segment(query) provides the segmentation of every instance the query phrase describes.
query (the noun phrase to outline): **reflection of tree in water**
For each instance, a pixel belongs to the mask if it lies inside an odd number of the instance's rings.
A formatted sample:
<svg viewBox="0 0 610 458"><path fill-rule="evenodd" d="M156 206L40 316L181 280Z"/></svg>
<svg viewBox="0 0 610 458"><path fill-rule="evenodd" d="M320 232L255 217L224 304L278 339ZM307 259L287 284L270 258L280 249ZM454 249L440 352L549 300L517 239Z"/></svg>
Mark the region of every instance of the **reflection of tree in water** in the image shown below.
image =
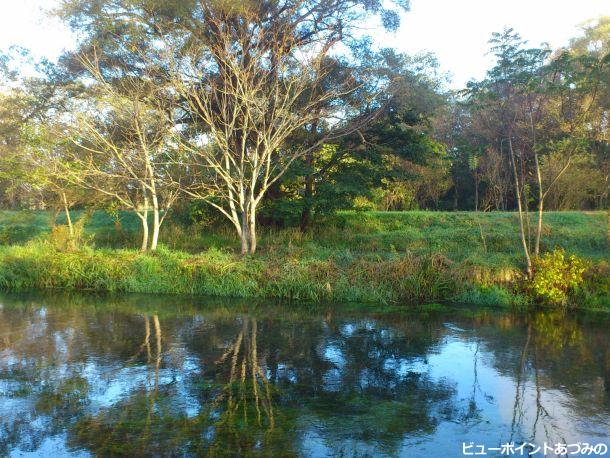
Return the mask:
<svg viewBox="0 0 610 458"><path fill-rule="evenodd" d="M154 380L151 384L150 377L151 371L146 372L148 376L147 387L152 387L136 396L137 398L136 405L143 403L136 412L136 416L145 413L146 415L144 422L143 429L134 442L139 444L140 450L145 451L148 447L148 443L152 440L151 431L152 420L157 404L157 400L159 396L159 372L162 356L162 337L161 328L158 315L154 314L152 318L154 329L154 353L151 349L150 336L151 338L150 320L148 316L144 315L145 329L144 340L139 349L132 359L138 358L145 348L146 352L146 359L147 367L151 368ZM118 433L121 437L121 432L125 417L129 415L130 406L124 410L124 416L120 417L117 423L113 425L110 434L105 435L105 443L116 443L117 441L113 436ZM87 420L81 422L86 425ZM129 428L132 422L129 422ZM127 439L123 437L118 439Z"/></svg>
<svg viewBox="0 0 610 458"><path fill-rule="evenodd" d="M152 387L133 394L116 405L95 415L84 416L72 431L72 444L84 446L98 454L126 454L135 456L164 453L193 453L211 455L240 455L260 452L270 449L278 450L285 456L289 454L295 438L289 435L289 419L281 413L278 415L273 404L272 388L259 362L257 346L257 319L248 317L243 319L241 328L235 339L216 363L217 381L199 380L198 386L205 401L197 415L189 417L173 408L176 394L171 383L159 385L159 368L161 364L161 332L158 318L153 316L156 351L150 352L150 325L145 318L145 339L134 358L146 352L155 379ZM282 420L280 427L276 426L276 416Z"/></svg>
<svg viewBox="0 0 610 458"><path fill-rule="evenodd" d="M355 442L383 448L387 453L396 452L405 434L432 432L440 421L454 418L457 413L454 408L454 388L447 380L433 380L427 373L427 354L432 346L438 343L439 333L425 322L403 319L388 325L376 320L351 320L325 323L316 339L305 339L312 342L306 363L296 366L293 380L284 380L283 386L290 386L293 398L301 400L302 413L308 423L319 425L315 434L324 439L328 447L336 454L347 453L343 443Z"/></svg>
<svg viewBox="0 0 610 458"><path fill-rule="evenodd" d="M224 405L213 428L214 440L211 450L252 451L254 446L286 455L315 424L316 432L336 454L342 453L343 441L355 441L395 451L405 433L431 433L440 421L455 417L452 400L454 390L449 382L433 380L426 373L426 353L438 340L438 332L427 325L414 321L402 321L391 326L380 325L376 320L340 320L337 324L331 319L299 319L292 323L276 317L246 315L238 320L240 328L218 322L212 331L197 336L199 340L187 343L193 349L225 348L219 355L212 352L217 363L203 375L223 383L224 387L218 395L210 397L215 407L220 400ZM221 338L225 332L236 333L236 337L229 340ZM332 349L341 362L328 357ZM203 355L202 360L210 359L209 355ZM411 368L412 362L420 368Z"/></svg>
<svg viewBox="0 0 610 458"><path fill-rule="evenodd" d="M125 356L139 339L133 329L139 325L137 315L127 314L116 315L111 312L100 313L95 309L89 309L84 313L80 303L59 307L40 307L37 303L17 302L17 307L0 308L0 333L3 344L0 348L3 357L0 361L0 394L6 399L4 407L0 402L0 455L6 455L9 450L18 448L25 451L36 451L45 439L55 436L62 436L76 425L91 407L91 397L124 366ZM157 347L155 359L158 374L161 337L158 317L154 316L152 320L154 325ZM148 346L149 364L151 357L150 346L147 342L150 334L148 318L146 318L147 335L144 343ZM112 370L103 372L104 366L115 366ZM15 408L8 410L12 404Z"/></svg>
<svg viewBox="0 0 610 458"><path fill-rule="evenodd" d="M480 385L478 372L479 368L480 352L481 342L479 338L475 338L475 350L473 356L473 370L472 387L468 401L468 407L459 418L460 422L472 425L481 423L483 420L481 406L480 408L479 398L482 397L487 404L494 404L494 399L493 395L483 391Z"/></svg>
<svg viewBox="0 0 610 458"><path fill-rule="evenodd" d="M243 455L257 451L274 450L285 456L290 454L295 438L290 430L291 418L280 408L274 405L273 388L270 383L258 352L258 323L256 317L243 317L241 330L235 340L216 362L217 371L224 380L224 385L208 408L212 416L217 418L212 427L214 438L208 452L211 456L229 454Z"/></svg>
<svg viewBox="0 0 610 458"><path fill-rule="evenodd" d="M594 424L599 420L601 425L609 402L608 392L604 387L604 377L606 377L608 353L606 324L587 321L587 327L583 329L583 321L588 320L587 316L569 316L563 311L543 311L527 314L489 316L474 322L479 336L483 338L486 350L494 354L494 368L500 373L514 380L515 388L513 401L509 440L554 443L568 441L565 435L574 432L566 430L565 411L557 409L557 396L561 396L563 406L573 410ZM567 397L561 394L566 391L571 394Z"/></svg>
<svg viewBox="0 0 610 458"><path fill-rule="evenodd" d="M187 344L194 351L205 350L201 361L213 359L219 363L205 370L204 377L226 384L223 393L213 401L223 400L228 405L213 430L220 444L235 444L237 450L247 449L247 444L258 444L272 450L289 450L289 444L299 443L309 426L316 425L316 433L339 451L343 440L355 440L377 446L381 443L391 449L399 445L402 434L409 432L431 432L440 421L454 416L451 400L454 390L447 381L433 381L425 372L426 351L438 341L438 334L426 325L413 321L402 321L392 326L379 325L375 320L339 320L337 324L331 320L297 318L293 321L271 316L254 317L250 315L238 320L240 331L235 330L234 321L217 321L214 327ZM332 348L344 362L331 361L327 354ZM266 434L271 434L275 443L282 443L283 449L269 443ZM423 370L409 370L410 363L422 364ZM237 333L232 339L222 338L228 333ZM299 430L300 439L295 438L295 430ZM214 349L225 348L218 354Z"/></svg>
<svg viewBox="0 0 610 458"><path fill-rule="evenodd" d="M538 315L531 316L526 326L526 335L520 355L515 378L515 394L510 435L510 441L528 441L532 443L544 441L548 443L567 443L562 426L558 423L561 419L550 413L543 398L543 390L542 381L543 371L540 356L541 352L545 354L545 358L552 356L554 361L561 360L562 356L557 353L563 351L568 346L580 346L581 340L579 329L563 320L556 323L554 319L549 320L550 314ZM534 414L528 413L533 406ZM535 400L532 404L531 400L532 394Z"/></svg>
<svg viewBox="0 0 610 458"><path fill-rule="evenodd" d="M18 418L0 422L0 456L18 447L34 451L45 437L68 433L68 445L102 455L113 454L142 455L171 454L248 455L253 454L296 455L312 436L332 455L348 454L359 446L373 453L397 454L404 438L432 434L440 422L448 420L472 426L484 420L479 375L480 361L493 354L494 370L515 382L513 431L516 439L529 439L533 431L554 431L546 392L560 384L578 395L571 398L584 415L594 415L591 396L604 397L603 389L591 390L591 386L598 386L607 356L607 335L588 325L586 333L578 320L545 313L530 316L503 314L451 319L474 331L475 338L466 337L466 343L473 346L472 387L464 402L456 398L453 382L430 376L427 357L442 350L447 331L443 324L447 317L409 318L347 316L271 308L239 313L222 307L179 315L167 308L143 313L142 308L116 304L111 310L81 305L75 308L55 309L46 315L37 307L0 310L0 350L11 356L11 365L0 360L0 384L10 380L14 401L27 400L32 408ZM120 384L121 395L101 406L95 400L106 383ZM194 369L184 370L188 362Z"/></svg>
<svg viewBox="0 0 610 458"><path fill-rule="evenodd" d="M123 399L109 408L99 410L96 414L84 413L69 430L69 441L71 446L81 448L85 447L99 455L125 455L140 456L164 450L157 448L161 445L159 438L163 438L165 429L175 427L171 410L170 392L159 386L159 376L163 355L163 337L160 321L157 313L151 316L143 315L144 337L136 352L127 360L128 364L144 360L146 369L146 382L139 385ZM122 338L115 334L114 338Z"/></svg>
<svg viewBox="0 0 610 458"><path fill-rule="evenodd" d="M78 329L78 335L63 362L71 358L70 370L76 375L83 366L72 363L88 356L99 356L91 361L119 368L129 365L146 367L147 381L126 388L130 391L109 407L91 409L89 398L95 387L89 387L87 379L51 373L46 378L47 393L37 393L38 405L33 417L44 418L55 429L23 432L22 436L38 438L68 430L70 446L88 449L98 454L152 454L167 451L218 454L231 450L238 454L274 451L289 454L299 442L297 431L315 423L319 426L318 434L329 442L336 442L338 453L344 439L373 444L383 443L388 450L398 446L402 435L409 432L431 432L441 420L455 416L451 401L453 389L447 382L430 380L424 370L412 370L407 366L414 361L425 366L426 352L440 337L425 324L414 321L385 326L374 320L321 320L316 316L284 321L272 316L232 315L204 320L205 332L193 332L202 321L169 321L163 335L159 316L94 312L92 317L71 309L67 315L77 318L49 324L49 316L38 327L44 330L43 340L53 341L58 330ZM181 395L170 377L168 334L175 340L183 335L185 351L200 358L200 376L183 382L198 407L197 414L189 416L175 404ZM22 347L32 360L42 358L41 350L28 346ZM334 349L344 361L340 364L328 358L329 349ZM42 377L32 365L29 376ZM53 354L57 349L51 344L46 350ZM111 379L116 376L105 371L104 378ZM56 407L43 409L52 400Z"/></svg>

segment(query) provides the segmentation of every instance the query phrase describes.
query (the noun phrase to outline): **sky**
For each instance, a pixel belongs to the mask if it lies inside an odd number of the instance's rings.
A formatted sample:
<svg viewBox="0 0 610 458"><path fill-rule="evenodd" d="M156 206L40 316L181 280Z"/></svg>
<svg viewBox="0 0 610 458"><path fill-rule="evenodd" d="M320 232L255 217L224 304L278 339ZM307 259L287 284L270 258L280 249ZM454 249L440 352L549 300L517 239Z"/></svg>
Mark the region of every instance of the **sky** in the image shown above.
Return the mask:
<svg viewBox="0 0 610 458"><path fill-rule="evenodd" d="M430 51L437 55L443 73L448 73L452 80L451 87L462 88L469 79L482 77L494 61L488 54L488 41L492 32L501 31L506 27L512 27L534 47L546 41L553 49L564 45L579 32L578 26L588 20L604 15L610 15L610 0L411 0L411 11L403 15L401 29L392 35L370 30L380 45L392 47L411 54ZM34 56L56 59L63 49L74 48L75 39L67 27L57 20L46 16L43 11L57 6L57 0L0 0L0 50L5 50L12 45L17 45L30 49Z"/></svg>

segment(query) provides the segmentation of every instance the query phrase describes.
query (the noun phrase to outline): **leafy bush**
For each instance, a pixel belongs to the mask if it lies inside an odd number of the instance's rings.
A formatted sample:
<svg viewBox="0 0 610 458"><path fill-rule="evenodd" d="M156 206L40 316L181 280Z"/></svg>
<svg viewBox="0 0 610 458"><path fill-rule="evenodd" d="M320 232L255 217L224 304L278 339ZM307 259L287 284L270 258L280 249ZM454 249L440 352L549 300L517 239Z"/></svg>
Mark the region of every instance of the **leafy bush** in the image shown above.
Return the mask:
<svg viewBox="0 0 610 458"><path fill-rule="evenodd" d="M533 276L530 282L530 289L536 297L544 302L555 304L565 304L570 293L580 286L583 282L583 275L586 269L584 261L574 255L567 257L562 249L557 249L552 252L545 253L542 257L535 259L533 265Z"/></svg>
<svg viewBox="0 0 610 458"><path fill-rule="evenodd" d="M358 212L371 211L376 209L375 203L363 196L356 196L353 201L353 208Z"/></svg>

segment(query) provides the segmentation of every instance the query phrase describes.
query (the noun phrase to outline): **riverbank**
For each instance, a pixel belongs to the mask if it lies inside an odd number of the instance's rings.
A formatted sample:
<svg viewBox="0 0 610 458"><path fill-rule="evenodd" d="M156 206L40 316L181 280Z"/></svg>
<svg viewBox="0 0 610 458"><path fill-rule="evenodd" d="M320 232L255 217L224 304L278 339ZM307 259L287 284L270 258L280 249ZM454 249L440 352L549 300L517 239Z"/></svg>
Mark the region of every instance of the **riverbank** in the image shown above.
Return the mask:
<svg viewBox="0 0 610 458"><path fill-rule="evenodd" d="M414 213L343 213L327 227L304 235L292 230L272 231L263 234L260 253L253 257L243 258L237 254L230 233L221 231L205 233L203 228L168 225L163 235L170 243L155 253L144 254L134 249L121 249L110 246L95 248L104 233L97 222L98 240L90 240L81 248L68 248L44 232L20 244L0 247L0 288L8 290L54 289L144 293L211 295L225 297L277 298L317 302L326 301L411 305L432 302L455 302L484 305L521 306L536 302L524 286L520 274L521 266L512 214L488 214L412 212ZM610 271L605 234L605 214L572 212L548 214L543 242L546 249L561 247L569 254L575 254L586 262L585 283L570 295L569 306L593 309L610 309L608 297ZM192 252L196 241L201 247L196 254Z"/></svg>

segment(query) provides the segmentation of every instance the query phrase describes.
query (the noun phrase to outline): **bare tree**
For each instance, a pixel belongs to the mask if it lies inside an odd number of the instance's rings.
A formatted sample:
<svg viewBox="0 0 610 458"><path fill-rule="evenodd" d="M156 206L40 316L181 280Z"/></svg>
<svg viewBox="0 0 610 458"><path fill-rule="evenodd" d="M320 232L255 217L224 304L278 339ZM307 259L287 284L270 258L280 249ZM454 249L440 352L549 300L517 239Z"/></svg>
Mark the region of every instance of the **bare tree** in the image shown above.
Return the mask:
<svg viewBox="0 0 610 458"><path fill-rule="evenodd" d="M526 274L532 276L532 259L539 256L546 198L557 182L569 169L574 159L594 137L592 126L592 112L601 74L606 64L603 59L592 57L576 58L564 53L554 57L548 62L549 49L525 48L520 36L509 29L500 34L495 34L490 42L498 63L489 71L487 79L480 83L471 83L469 92L476 102L484 101L477 107L479 116L488 118L489 122L497 124L494 141L499 142L499 152L507 152L514 185L514 194L518 215L521 242L526 262ZM548 182L543 182L542 158L559 151L562 163ZM530 218L530 202L536 202L537 219L534 226ZM536 191L536 195L529 195L532 189Z"/></svg>
<svg viewBox="0 0 610 458"><path fill-rule="evenodd" d="M94 79L93 102L75 116L74 121L75 127L70 134L71 141L77 146L68 161L62 162L62 168L68 179L81 186L95 190L111 198L120 206L134 211L141 221L143 230L142 251L157 249L161 225L179 194L179 181L172 174L175 170L172 157L176 150L176 144L173 140L173 122L170 111L163 108L162 101L166 100L162 89L154 81L140 77L123 77L118 81L109 82L102 74L95 58L82 57L82 62ZM153 231L149 242L148 214L151 209L153 214Z"/></svg>
<svg viewBox="0 0 610 458"><path fill-rule="evenodd" d="M335 102L358 87L348 75L333 88L323 87L322 83L334 66L328 53L343 39L342 21L328 14L316 3L299 14L299 8L307 6L305 1L291 3L272 20L260 14L268 14L255 7L226 8L202 1L202 11L209 34L191 42L174 44L169 52L173 59L170 69L172 84L180 101L180 111L184 116L182 145L192 160L186 165L196 178L186 192L194 198L204 200L217 209L231 222L240 237L242 254L254 253L257 247L256 216L265 193L286 171L295 160L335 138L354 130L372 116L372 110L354 120L353 113ZM323 124L333 127L316 136L315 141L288 145L287 139L299 131ZM301 26L312 21L320 21L316 28L309 24L306 34ZM331 11L341 4L354 2L332 2Z"/></svg>

